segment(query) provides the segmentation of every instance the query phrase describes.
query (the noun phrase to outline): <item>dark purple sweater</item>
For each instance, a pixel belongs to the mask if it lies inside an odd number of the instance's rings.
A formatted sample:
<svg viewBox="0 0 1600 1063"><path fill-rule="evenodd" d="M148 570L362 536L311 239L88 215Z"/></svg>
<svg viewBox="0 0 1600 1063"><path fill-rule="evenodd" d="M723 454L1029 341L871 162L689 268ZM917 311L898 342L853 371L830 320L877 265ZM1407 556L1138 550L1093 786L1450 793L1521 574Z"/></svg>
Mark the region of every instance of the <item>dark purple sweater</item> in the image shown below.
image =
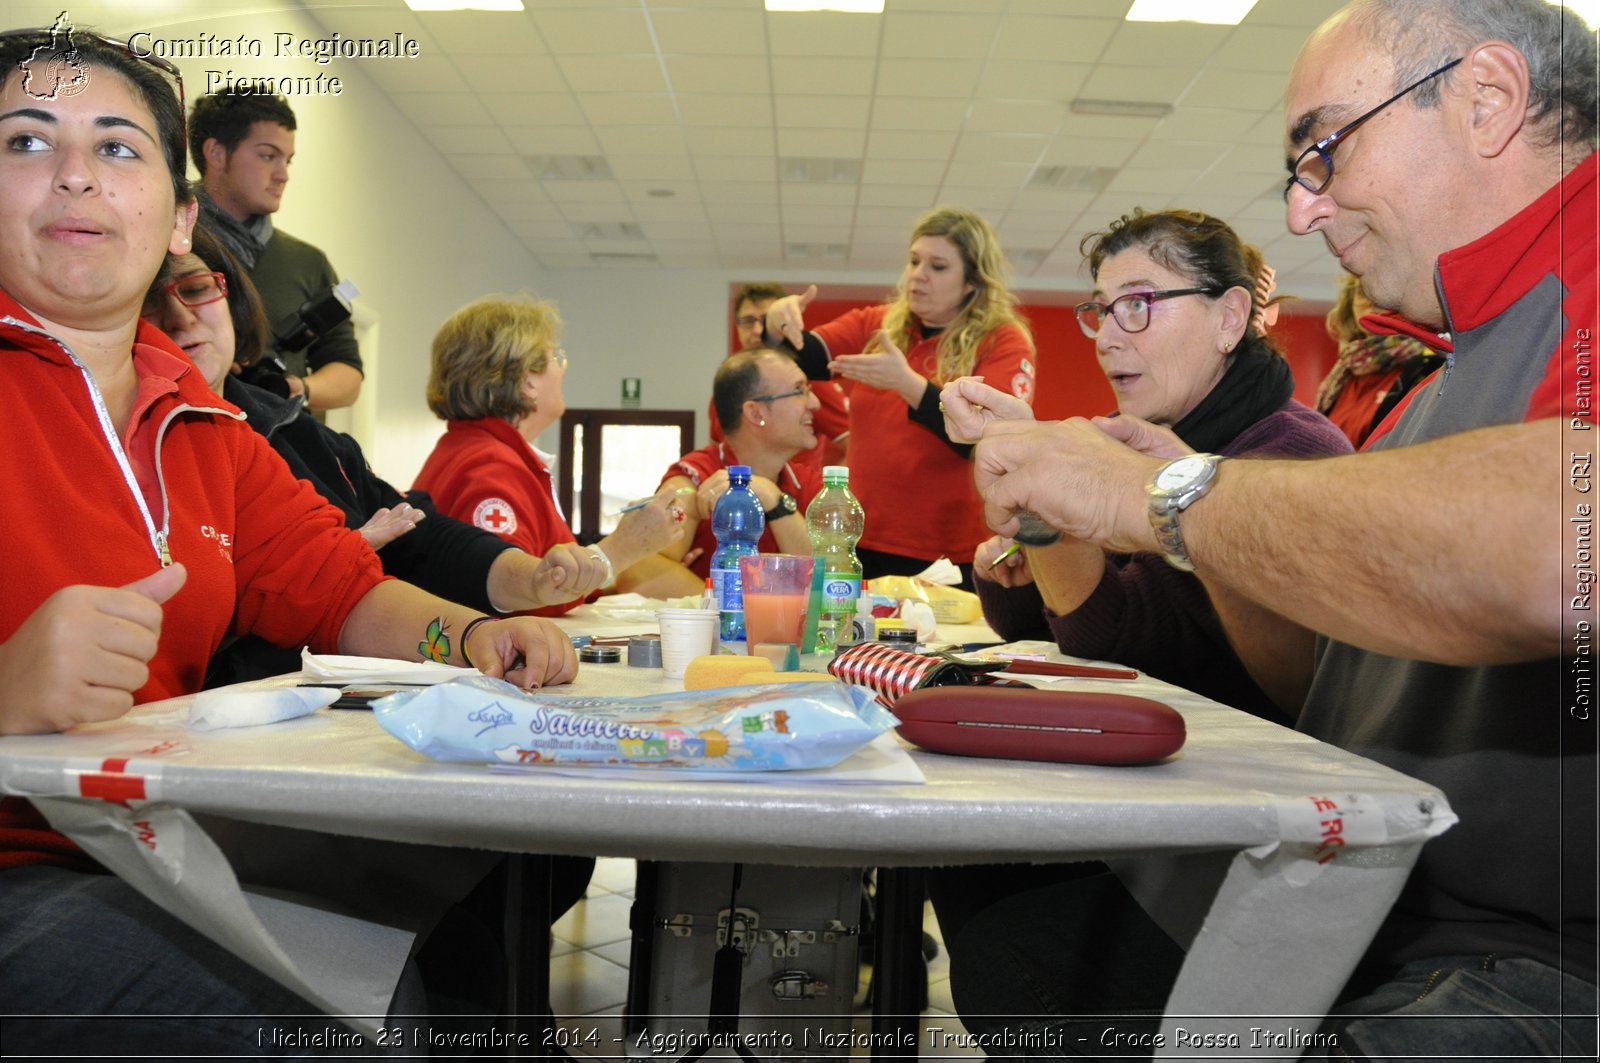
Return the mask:
<svg viewBox="0 0 1600 1063"><path fill-rule="evenodd" d="M1279 722L1291 722L1257 686L1230 647L1208 595L1198 578L1171 567L1159 554L1107 555L1103 577L1091 595L1073 612L1062 617L1046 610L1036 585L1006 588L974 571L974 587L981 600L986 621L1004 640L1053 639L1064 654L1119 662L1218 701ZM1229 457L1311 458L1351 452L1349 439L1325 417L1294 400L1246 429L1219 453Z"/></svg>

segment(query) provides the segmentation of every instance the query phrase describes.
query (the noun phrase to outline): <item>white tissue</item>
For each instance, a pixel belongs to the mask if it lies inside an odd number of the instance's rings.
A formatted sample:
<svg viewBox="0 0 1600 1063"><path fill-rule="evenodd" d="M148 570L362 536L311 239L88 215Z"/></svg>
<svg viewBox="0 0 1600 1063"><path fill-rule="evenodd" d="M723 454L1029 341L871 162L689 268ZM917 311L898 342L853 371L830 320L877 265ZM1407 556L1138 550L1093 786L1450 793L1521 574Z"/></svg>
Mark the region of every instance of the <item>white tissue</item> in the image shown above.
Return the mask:
<svg viewBox="0 0 1600 1063"><path fill-rule="evenodd" d="M937 633L937 625L932 606L928 603L904 598L900 604L900 619L916 630L919 642L928 642L933 640Z"/></svg>
<svg viewBox="0 0 1600 1063"><path fill-rule="evenodd" d="M451 666L432 661L415 661L342 655L314 654L307 649L302 649L302 671L306 676L344 683L381 683L430 684L479 674L475 668Z"/></svg>
<svg viewBox="0 0 1600 1063"><path fill-rule="evenodd" d="M945 557L941 557L921 573L917 574L914 578L928 584L947 586L957 586L961 581L961 573L955 564Z"/></svg>
<svg viewBox="0 0 1600 1063"><path fill-rule="evenodd" d="M188 725L197 730L259 726L308 715L338 699L340 692L336 687L323 687L242 684L200 692L193 700Z"/></svg>

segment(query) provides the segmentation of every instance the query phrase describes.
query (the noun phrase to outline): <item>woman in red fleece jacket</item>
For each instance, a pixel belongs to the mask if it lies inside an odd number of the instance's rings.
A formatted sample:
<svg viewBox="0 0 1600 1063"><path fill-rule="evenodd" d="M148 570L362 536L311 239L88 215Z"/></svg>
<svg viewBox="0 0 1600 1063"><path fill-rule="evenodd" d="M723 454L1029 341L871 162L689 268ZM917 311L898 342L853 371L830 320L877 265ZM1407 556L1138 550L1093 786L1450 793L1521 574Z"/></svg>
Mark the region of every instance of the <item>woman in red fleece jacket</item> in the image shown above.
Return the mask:
<svg viewBox="0 0 1600 1063"><path fill-rule="evenodd" d="M0 734L52 731L120 716L136 703L198 690L207 660L227 635L251 631L285 644L370 655L464 661L528 686L568 681L577 669L570 641L547 622L528 618L472 625L481 615L384 577L373 550L210 391L183 353L138 314L166 253L187 250L196 207L184 184L183 116L170 65L76 30L0 38L0 358L9 414L0 421L0 450L18 457L4 515L13 557L0 605ZM221 1017L314 1010L107 876L94 874L86 859L19 801L0 804L0 1013L7 1013L6 1047L23 1055L78 1053L234 1054L261 1024L225 1029L228 1020L71 1022L19 1016L187 1012Z"/></svg>

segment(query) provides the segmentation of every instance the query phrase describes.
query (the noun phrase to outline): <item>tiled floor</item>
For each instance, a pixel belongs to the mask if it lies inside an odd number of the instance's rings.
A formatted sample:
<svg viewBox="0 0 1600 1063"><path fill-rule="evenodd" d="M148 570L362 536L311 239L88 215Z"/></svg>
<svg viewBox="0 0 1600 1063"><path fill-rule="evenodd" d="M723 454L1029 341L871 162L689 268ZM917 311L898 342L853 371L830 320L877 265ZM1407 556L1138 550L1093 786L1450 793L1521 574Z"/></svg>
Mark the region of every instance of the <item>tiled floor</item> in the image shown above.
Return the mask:
<svg viewBox="0 0 1600 1063"><path fill-rule="evenodd" d="M574 1042L566 1046L573 1055L609 1059L650 1057L642 1049L627 1052L622 1017L627 988L630 933L627 920L634 890L634 863L629 860L601 858L584 899L553 926L552 1005L564 1028L572 1032ZM929 1008L925 1013L921 1058L983 1058L981 1051L958 1046L963 1030L953 1013L946 955L941 945L940 955L929 964ZM860 1036L870 1029L870 1008L857 1008L855 1029ZM937 924L930 909L925 917L925 929L938 940ZM712 1048L705 1058L733 1057L732 1050ZM935 1048L935 1030L945 1033ZM868 1055L865 1049L856 1052L857 1057Z"/></svg>

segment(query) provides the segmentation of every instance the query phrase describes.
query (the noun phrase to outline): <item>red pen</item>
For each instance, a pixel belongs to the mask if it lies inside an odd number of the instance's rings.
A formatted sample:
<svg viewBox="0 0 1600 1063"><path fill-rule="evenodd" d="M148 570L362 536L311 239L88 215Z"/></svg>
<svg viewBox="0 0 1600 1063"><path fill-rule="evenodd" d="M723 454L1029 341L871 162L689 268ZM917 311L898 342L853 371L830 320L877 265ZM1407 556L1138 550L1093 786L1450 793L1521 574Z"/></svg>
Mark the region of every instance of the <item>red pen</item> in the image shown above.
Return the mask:
<svg viewBox="0 0 1600 1063"><path fill-rule="evenodd" d="M1138 678L1139 673L1133 670L1080 665L1012 658L1008 661L1006 671L1023 674L1133 680Z"/></svg>

